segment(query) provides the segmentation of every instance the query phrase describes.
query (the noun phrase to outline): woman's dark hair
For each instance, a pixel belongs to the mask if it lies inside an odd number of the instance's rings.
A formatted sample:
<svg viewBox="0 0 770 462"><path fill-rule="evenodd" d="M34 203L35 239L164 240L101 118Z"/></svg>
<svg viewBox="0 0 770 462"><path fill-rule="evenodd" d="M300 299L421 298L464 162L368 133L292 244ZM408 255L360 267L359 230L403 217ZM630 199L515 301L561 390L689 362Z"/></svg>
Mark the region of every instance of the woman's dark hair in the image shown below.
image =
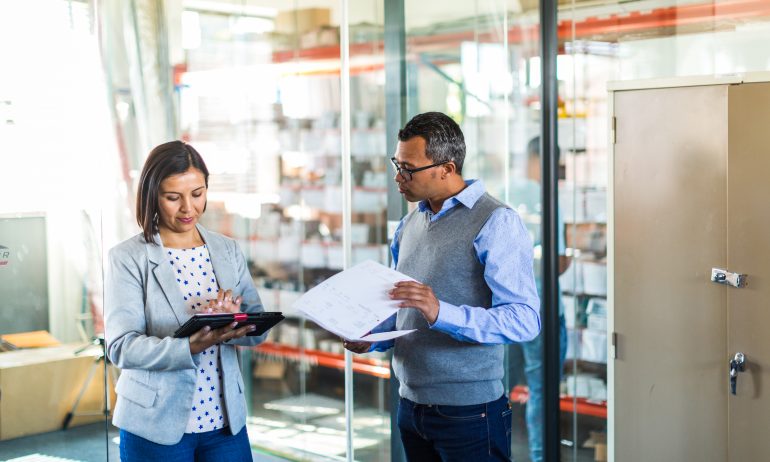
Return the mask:
<svg viewBox="0 0 770 462"><path fill-rule="evenodd" d="M426 156L435 163L453 161L459 174L461 174L466 150L463 134L458 124L448 116L439 112L426 112L415 116L399 131L398 136L399 141L407 141L416 136L420 136L426 140Z"/></svg>
<svg viewBox="0 0 770 462"><path fill-rule="evenodd" d="M136 210L136 219L143 232L143 236L146 242L156 244L154 237L158 232L159 207L158 202L160 185L163 180L171 176L183 173L192 168L197 169L203 173L206 186L207 188L209 172L201 156L192 146L181 141L171 141L155 147L151 152L145 162L141 175L137 193Z"/></svg>

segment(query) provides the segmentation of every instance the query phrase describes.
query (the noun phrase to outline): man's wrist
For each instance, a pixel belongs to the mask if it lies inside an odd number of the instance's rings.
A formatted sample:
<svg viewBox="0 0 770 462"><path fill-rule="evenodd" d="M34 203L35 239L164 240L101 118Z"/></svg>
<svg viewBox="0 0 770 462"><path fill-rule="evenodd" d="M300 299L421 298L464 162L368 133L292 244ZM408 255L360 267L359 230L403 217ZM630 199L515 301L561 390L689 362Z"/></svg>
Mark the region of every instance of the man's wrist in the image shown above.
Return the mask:
<svg viewBox="0 0 770 462"><path fill-rule="evenodd" d="M428 324L432 326L438 319L439 314L440 310L440 304L436 304L435 308L434 309L429 316L426 316L426 321L427 319Z"/></svg>
<svg viewBox="0 0 770 462"><path fill-rule="evenodd" d="M460 321L462 318L462 314L456 306L439 300L439 306L436 319L433 323L429 323L429 328L438 330L444 332L448 332L453 330L458 326Z"/></svg>

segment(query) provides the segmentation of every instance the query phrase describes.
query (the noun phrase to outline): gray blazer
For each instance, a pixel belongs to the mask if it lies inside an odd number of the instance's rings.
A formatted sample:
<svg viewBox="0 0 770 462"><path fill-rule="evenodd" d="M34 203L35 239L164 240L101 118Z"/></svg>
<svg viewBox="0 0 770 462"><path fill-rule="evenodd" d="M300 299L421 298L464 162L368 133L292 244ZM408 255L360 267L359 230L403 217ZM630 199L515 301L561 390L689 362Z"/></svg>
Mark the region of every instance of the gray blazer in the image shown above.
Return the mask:
<svg viewBox="0 0 770 462"><path fill-rule="evenodd" d="M188 338L173 338L173 332L189 318L180 289L159 245L147 244L141 233L111 248L105 281L105 334L108 358L122 370L116 387L117 399L113 417L113 425L159 444L175 444L182 439L190 414L200 354L191 355ZM243 254L234 240L206 230L199 225L198 229L208 248L212 265L219 286L243 297L241 309L246 312L261 312L263 307L247 267ZM230 431L236 435L246 423L246 407L244 386L235 345L254 346L264 341L264 336L244 337L220 345L220 356L223 373L224 402Z"/></svg>

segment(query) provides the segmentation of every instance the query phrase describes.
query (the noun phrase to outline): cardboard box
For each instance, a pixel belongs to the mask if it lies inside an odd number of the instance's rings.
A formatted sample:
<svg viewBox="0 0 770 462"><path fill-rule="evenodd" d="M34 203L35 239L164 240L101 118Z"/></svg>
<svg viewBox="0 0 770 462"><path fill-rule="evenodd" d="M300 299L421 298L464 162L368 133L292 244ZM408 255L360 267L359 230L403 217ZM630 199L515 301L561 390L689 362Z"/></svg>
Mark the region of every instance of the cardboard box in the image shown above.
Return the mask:
<svg viewBox="0 0 770 462"><path fill-rule="evenodd" d="M294 9L279 12L276 16L274 24L276 32L288 34L301 34L318 29L324 26L329 26L331 14L330 9L326 8L305 8L301 9Z"/></svg>
<svg viewBox="0 0 770 462"><path fill-rule="evenodd" d="M591 362L603 364L607 364L607 333L603 330L596 330L587 328L582 331L582 341L580 355L580 359Z"/></svg>
<svg viewBox="0 0 770 462"><path fill-rule="evenodd" d="M23 332L19 333L0 335L0 340L7 345L11 346L15 349L46 347L57 346L61 344L58 340L51 335L48 331L42 330L37 331Z"/></svg>
<svg viewBox="0 0 770 462"><path fill-rule="evenodd" d="M600 261L583 261L579 262L583 267L583 288L586 293L594 295L607 295L607 273L606 262Z"/></svg>
<svg viewBox="0 0 770 462"><path fill-rule="evenodd" d="M61 429L65 417L71 410L95 360L98 347L94 347L78 356L74 352L83 346L79 344L45 348L22 350L0 353L0 440L4 440ZM75 413L100 412L103 407L104 364L100 362L77 408ZM101 421L105 418L101 414L92 416L75 416L69 424L73 426ZM111 392L111 399L114 404L115 394Z"/></svg>
<svg viewBox="0 0 770 462"><path fill-rule="evenodd" d="M598 462L603 462L607 461L607 443L597 443L594 448L594 460Z"/></svg>
<svg viewBox="0 0 770 462"><path fill-rule="evenodd" d="M590 437L589 438L584 445L584 447L589 448L594 447L594 460L600 462L607 461L607 437L606 433L600 432L590 431L589 433Z"/></svg>
<svg viewBox="0 0 770 462"><path fill-rule="evenodd" d="M312 48L339 45L339 30L337 27L327 26L321 26L320 28L306 32L300 36L300 48Z"/></svg>

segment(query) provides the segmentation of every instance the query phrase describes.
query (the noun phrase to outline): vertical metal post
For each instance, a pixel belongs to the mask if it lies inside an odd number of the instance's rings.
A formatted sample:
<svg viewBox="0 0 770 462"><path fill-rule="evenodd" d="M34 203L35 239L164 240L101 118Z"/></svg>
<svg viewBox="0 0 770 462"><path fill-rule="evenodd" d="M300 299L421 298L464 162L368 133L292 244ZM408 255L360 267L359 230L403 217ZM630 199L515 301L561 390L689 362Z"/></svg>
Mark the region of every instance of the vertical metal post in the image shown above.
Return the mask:
<svg viewBox="0 0 770 462"><path fill-rule="evenodd" d="M510 124L510 113L511 111L509 94L512 90L511 82L513 82L510 60L508 10L508 2L503 2L503 49L505 66L504 69L509 79L504 94L504 142L503 165L503 172L504 184L503 199L506 204L510 204L510 177L511 173L510 163L511 157L510 134L511 127ZM507 361L505 370L509 369ZM508 348L505 349L507 354Z"/></svg>
<svg viewBox="0 0 770 462"><path fill-rule="evenodd" d="M405 125L407 116L407 85L406 42L404 0L385 0L384 7L384 18L385 34L384 38L385 68L386 137L387 159L395 153L398 130ZM389 223L399 221L406 212L406 206L394 182L390 181L388 185L387 208L387 218Z"/></svg>
<svg viewBox="0 0 770 462"><path fill-rule="evenodd" d="M166 129L165 131L166 139L174 139L178 137L179 133L176 114L175 95L175 89L173 73L170 63L170 52L166 9L168 5L164 2L159 2L155 5L156 11L156 30L158 53L158 77L160 90L165 100L165 117Z"/></svg>
<svg viewBox="0 0 770 462"><path fill-rule="evenodd" d="M352 259L352 245L350 238L352 215L352 183L350 134L350 73L349 50L349 0L341 0L340 45L341 64L340 75L341 94L340 113L341 145L342 191L343 195L342 202L342 236L344 269L350 268ZM350 462L354 461L354 448L353 444L354 434L353 424L354 398L352 358L352 353L346 349L344 353L345 363L344 385L345 391L346 447L346 460Z"/></svg>
<svg viewBox="0 0 770 462"><path fill-rule="evenodd" d="M406 57L405 0L384 0L384 28L385 76L386 130L386 158L391 157L395 152L397 144L397 132L405 125L407 116L407 72ZM390 392L391 440L391 462L404 462L405 458L396 419L399 400L398 388L399 384L391 367ZM387 212L388 238L390 239L399 221L406 212L406 205L401 196L394 181L388 181ZM386 166L391 163L386 159Z"/></svg>
<svg viewBox="0 0 770 462"><path fill-rule="evenodd" d="M541 133L542 195L543 215L542 219L543 265L543 298L541 302L545 308L543 321L544 331L544 461L555 462L560 461L559 392L560 371L559 365L558 265L557 245L558 233L558 183L557 132L557 86L556 59L558 50L557 33L557 0L540 0L541 48Z"/></svg>

